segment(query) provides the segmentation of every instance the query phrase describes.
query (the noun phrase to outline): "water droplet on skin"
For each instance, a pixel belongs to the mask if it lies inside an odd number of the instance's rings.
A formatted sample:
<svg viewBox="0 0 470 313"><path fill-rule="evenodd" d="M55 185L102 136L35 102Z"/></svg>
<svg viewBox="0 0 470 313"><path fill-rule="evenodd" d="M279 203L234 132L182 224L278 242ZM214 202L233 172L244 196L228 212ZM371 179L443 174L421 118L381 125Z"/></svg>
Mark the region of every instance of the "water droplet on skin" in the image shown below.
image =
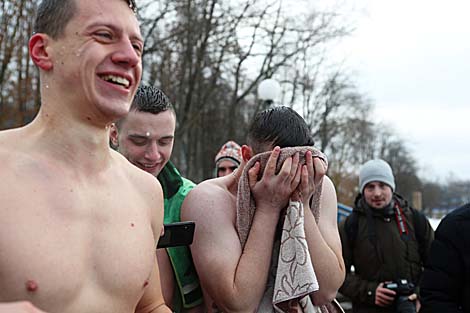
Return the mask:
<svg viewBox="0 0 470 313"><path fill-rule="evenodd" d="M75 52L76 57L80 57L83 50L84 49L80 48L76 51L76 54Z"/></svg>
<svg viewBox="0 0 470 313"><path fill-rule="evenodd" d="M47 90L49 87L49 85L46 84L45 87Z"/></svg>

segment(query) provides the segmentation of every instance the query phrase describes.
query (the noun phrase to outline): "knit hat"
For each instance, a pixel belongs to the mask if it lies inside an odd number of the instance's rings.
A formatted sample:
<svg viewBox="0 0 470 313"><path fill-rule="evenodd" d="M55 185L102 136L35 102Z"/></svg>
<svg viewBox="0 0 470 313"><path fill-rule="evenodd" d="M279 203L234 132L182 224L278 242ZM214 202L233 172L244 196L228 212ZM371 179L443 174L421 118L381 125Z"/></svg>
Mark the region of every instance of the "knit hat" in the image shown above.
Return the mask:
<svg viewBox="0 0 470 313"><path fill-rule="evenodd" d="M395 183L393 173L391 168L388 163L381 159L368 160L361 168L359 175L359 180L360 192L362 193L366 185L371 182L376 181L382 182L390 186L393 192L395 190Z"/></svg>
<svg viewBox="0 0 470 313"><path fill-rule="evenodd" d="M236 142L232 141L228 141L223 145L218 153L215 158L216 167L218 167L218 165L221 161L225 160L229 160L236 164L237 166L241 164L242 159L241 148Z"/></svg>

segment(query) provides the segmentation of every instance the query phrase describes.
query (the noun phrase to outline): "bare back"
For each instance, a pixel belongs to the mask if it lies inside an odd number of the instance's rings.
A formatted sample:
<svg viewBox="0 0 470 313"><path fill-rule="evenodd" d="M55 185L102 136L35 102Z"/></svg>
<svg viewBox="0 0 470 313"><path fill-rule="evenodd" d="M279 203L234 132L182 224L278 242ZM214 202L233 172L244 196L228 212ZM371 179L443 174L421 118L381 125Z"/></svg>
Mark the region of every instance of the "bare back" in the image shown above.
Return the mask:
<svg viewBox="0 0 470 313"><path fill-rule="evenodd" d="M34 147L33 142L18 144L23 137L21 129L0 133L0 176L2 180L0 187L0 219L2 223L0 230L0 302L23 300L30 301L40 308L49 312L133 312L147 287L149 278L155 275L155 242L161 226L154 222L162 219L155 217L161 195L156 180L135 168L116 153L110 151L109 166L99 171L84 173L77 171L73 163L58 162Z"/></svg>

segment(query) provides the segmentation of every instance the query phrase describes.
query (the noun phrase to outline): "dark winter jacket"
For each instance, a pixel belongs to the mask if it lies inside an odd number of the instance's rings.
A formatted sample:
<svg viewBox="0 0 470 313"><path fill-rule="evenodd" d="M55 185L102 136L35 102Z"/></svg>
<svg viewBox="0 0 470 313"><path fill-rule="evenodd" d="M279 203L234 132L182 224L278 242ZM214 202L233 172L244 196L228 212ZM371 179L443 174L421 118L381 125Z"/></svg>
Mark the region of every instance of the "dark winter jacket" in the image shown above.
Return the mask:
<svg viewBox="0 0 470 313"><path fill-rule="evenodd" d="M341 293L351 299L353 304L353 312L358 313L376 313L394 312L394 306L384 308L375 305L375 291L379 283L387 281L395 281L399 279L406 279L418 286L423 267L424 260L427 256L433 237L433 229L428 221L422 213L414 214L406 201L395 193L393 199L402 210L407 230L409 235L401 235L396 216L392 206L387 210L373 209L366 205L361 194L356 199L353 212L357 217L357 226L354 238L350 238L350 230L346 231L345 226L352 215L348 216L339 226L342 245L342 250L347 272L345 281L340 289ZM422 233L420 243L415 234L415 224L412 217L417 215L421 220ZM354 272L351 271L351 266L354 266Z"/></svg>
<svg viewBox="0 0 470 313"><path fill-rule="evenodd" d="M439 313L470 312L470 203L447 215L440 223L436 231L435 240L431 247L430 255L423 274L421 292L423 308L421 312L428 313L432 312Z"/></svg>

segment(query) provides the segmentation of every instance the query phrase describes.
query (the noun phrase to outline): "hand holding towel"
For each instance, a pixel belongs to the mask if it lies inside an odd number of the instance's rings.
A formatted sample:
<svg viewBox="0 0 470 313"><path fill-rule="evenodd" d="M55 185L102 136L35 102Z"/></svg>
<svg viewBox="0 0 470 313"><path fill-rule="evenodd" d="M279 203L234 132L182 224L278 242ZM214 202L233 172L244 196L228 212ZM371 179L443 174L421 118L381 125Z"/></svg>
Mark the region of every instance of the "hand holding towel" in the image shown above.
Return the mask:
<svg viewBox="0 0 470 313"><path fill-rule="evenodd" d="M270 302L268 309L263 305L268 302L263 300L258 312L293 312L321 312L320 308L314 308L308 295L319 288L318 283L311 260L305 235L304 224L304 212L302 203L297 201L290 201L287 208L283 226L278 259L273 261L271 266L275 268L276 276ZM255 202L250 189L248 178L248 171L258 160L261 166L260 171L261 175L272 152L266 152L254 156L247 164L244 169L238 186L237 207L237 228L242 248L245 245L256 209ZM299 151L300 164L305 164L305 155L307 151L311 151L313 157L318 157L327 162L325 155L313 147L294 147L281 149L276 168L277 173L280 169L284 161ZM311 210L318 221L319 215L319 207L321 191L321 183L319 183L314 192Z"/></svg>

